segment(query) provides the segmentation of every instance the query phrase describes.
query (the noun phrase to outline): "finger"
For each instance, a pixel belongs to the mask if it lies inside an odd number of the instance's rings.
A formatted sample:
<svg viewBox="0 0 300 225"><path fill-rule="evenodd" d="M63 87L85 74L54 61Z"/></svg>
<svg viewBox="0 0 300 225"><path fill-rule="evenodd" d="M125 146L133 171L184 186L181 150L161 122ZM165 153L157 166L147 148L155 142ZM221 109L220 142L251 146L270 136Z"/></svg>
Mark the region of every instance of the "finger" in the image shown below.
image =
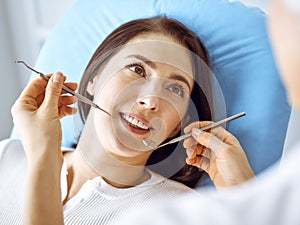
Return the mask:
<svg viewBox="0 0 300 225"><path fill-rule="evenodd" d="M49 80L46 88L45 97L43 104L45 107L49 107L49 109L57 109L60 97L62 90L62 86L65 79L65 77L59 72L55 73L54 73Z"/></svg>
<svg viewBox="0 0 300 225"><path fill-rule="evenodd" d="M198 122L194 122L188 125L188 126L184 128L184 132L187 133L188 133L192 132L192 128L200 128L211 124L212 123L214 122L210 121L196 121Z"/></svg>
<svg viewBox="0 0 300 225"><path fill-rule="evenodd" d="M186 138L183 142L183 147L186 148L190 148L198 144L198 142L192 137L188 137L190 138Z"/></svg>
<svg viewBox="0 0 300 225"><path fill-rule="evenodd" d="M201 145L196 145L192 146L190 148L186 148L186 152L189 158L193 158L197 156L195 155L201 155L205 147Z"/></svg>
<svg viewBox="0 0 300 225"><path fill-rule="evenodd" d="M228 146L227 144L222 141L216 136L214 134L207 132L199 130L201 129L193 128L192 133L192 135L198 143L213 151L214 155L218 155L219 152L223 149L227 148Z"/></svg>
<svg viewBox="0 0 300 225"><path fill-rule="evenodd" d="M191 159L199 157L204 157L210 160L213 160L211 159L212 157L212 151L209 149L204 147L204 146L199 145L193 149L187 149L187 154L189 159Z"/></svg>
<svg viewBox="0 0 300 225"><path fill-rule="evenodd" d="M202 156L197 156L199 157L196 157L192 159L187 158L186 161L187 164L190 165L195 166L205 171L207 171L208 168L210 164L210 160Z"/></svg>
<svg viewBox="0 0 300 225"><path fill-rule="evenodd" d="M209 132L213 134L218 138L221 140L226 142L226 139L230 137L231 136L232 136L228 131L221 126L217 126L217 127L210 129Z"/></svg>
<svg viewBox="0 0 300 225"><path fill-rule="evenodd" d="M184 133L190 133L192 129L192 128L197 127L195 128L199 128L199 126L200 122L198 121L199 122L194 122L190 124L184 128Z"/></svg>
<svg viewBox="0 0 300 225"><path fill-rule="evenodd" d="M210 131L210 132L215 134L219 139L224 140L226 139L224 138L229 138L234 137L225 129L220 125L218 126L207 130L205 131ZM212 121L199 121L192 123L187 126L184 130L185 133L189 133L193 131L191 130L194 128L204 128L204 127L212 124L214 122Z"/></svg>
<svg viewBox="0 0 300 225"><path fill-rule="evenodd" d="M186 148L186 153L189 159L190 158L194 158L197 154L197 145L193 146L189 148Z"/></svg>
<svg viewBox="0 0 300 225"><path fill-rule="evenodd" d="M215 134L220 140L226 140L224 139L229 138L233 137L228 131L221 126L217 126L217 127L209 129L210 132ZM212 121L200 121L192 123L191 124L187 126L184 130L185 133L189 133L193 131L191 130L194 128L202 128L209 125L213 123Z"/></svg>
<svg viewBox="0 0 300 225"><path fill-rule="evenodd" d="M206 148L203 146L201 146L201 151L200 149L199 153L196 154L196 158L197 157L201 156L206 158L210 160L211 160L211 158L212 154L210 153L212 153L210 149Z"/></svg>
<svg viewBox="0 0 300 225"><path fill-rule="evenodd" d="M58 115L58 116L60 119L68 115L72 115L77 113L77 109L75 107L71 107L64 105L63 106L59 108Z"/></svg>
<svg viewBox="0 0 300 225"><path fill-rule="evenodd" d="M209 132L216 136L219 140L226 143L226 144L233 145L237 145L235 144L239 143L235 136L234 136L224 128L221 126L217 126L217 127L210 129Z"/></svg>
<svg viewBox="0 0 300 225"><path fill-rule="evenodd" d="M41 78L37 78L37 79L32 80L25 88L22 92L20 96L20 99L27 98L31 98L36 99L42 93L45 91L47 85L47 81Z"/></svg>
<svg viewBox="0 0 300 225"><path fill-rule="evenodd" d="M205 157L199 156L201 157L197 157L196 164L200 165L197 167L207 172L208 169L210 165L210 160Z"/></svg>
<svg viewBox="0 0 300 225"><path fill-rule="evenodd" d="M75 103L76 101L76 97L74 96L61 96L59 100L59 106L64 105L71 105Z"/></svg>

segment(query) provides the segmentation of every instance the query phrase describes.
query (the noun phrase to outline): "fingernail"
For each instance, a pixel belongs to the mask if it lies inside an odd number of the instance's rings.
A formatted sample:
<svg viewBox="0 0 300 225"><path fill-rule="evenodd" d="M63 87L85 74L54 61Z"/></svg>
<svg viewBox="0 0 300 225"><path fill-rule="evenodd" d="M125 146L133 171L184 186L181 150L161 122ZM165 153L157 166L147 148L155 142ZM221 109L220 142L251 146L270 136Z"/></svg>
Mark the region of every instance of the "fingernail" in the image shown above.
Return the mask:
<svg viewBox="0 0 300 225"><path fill-rule="evenodd" d="M60 73L54 73L53 78L53 82L56 83L60 83L61 79L61 77L62 77Z"/></svg>
<svg viewBox="0 0 300 225"><path fill-rule="evenodd" d="M201 132L201 130L197 128L193 128L192 131L193 134L197 136L199 136Z"/></svg>

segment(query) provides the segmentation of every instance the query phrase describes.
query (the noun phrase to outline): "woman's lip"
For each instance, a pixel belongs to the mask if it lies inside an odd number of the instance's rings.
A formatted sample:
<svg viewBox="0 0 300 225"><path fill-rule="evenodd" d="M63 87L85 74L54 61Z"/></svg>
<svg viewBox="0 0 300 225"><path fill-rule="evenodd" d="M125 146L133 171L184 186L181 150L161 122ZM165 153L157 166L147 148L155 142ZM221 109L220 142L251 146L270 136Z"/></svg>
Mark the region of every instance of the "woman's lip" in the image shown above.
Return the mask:
<svg viewBox="0 0 300 225"><path fill-rule="evenodd" d="M151 123L150 125L149 121L142 117L136 114L132 113L128 113L126 114L125 112L124 114L129 116L135 118L146 125L149 129L154 129L151 127Z"/></svg>

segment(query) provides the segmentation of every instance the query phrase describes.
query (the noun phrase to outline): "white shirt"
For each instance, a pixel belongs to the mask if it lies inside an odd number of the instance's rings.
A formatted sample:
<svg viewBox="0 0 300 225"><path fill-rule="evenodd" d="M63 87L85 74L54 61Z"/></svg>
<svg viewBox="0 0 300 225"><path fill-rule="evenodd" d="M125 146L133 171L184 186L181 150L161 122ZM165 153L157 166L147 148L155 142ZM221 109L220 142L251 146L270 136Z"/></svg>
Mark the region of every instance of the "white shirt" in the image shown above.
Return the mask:
<svg viewBox="0 0 300 225"><path fill-rule="evenodd" d="M179 195L183 193L194 192L193 190L182 184L165 178L153 172L147 171L151 174L151 178L145 182L135 187L129 188L115 188L104 181L100 176L86 182L75 196L66 203L63 208L64 212L64 220L65 224L85 224L89 225L98 224L110 224L114 222L118 223L121 217L126 215L128 211L143 208L147 206L151 207L156 200L161 199L167 202ZM0 142L0 224L7 225L11 224L14 225L22 224L24 197L26 174L26 158L20 140L8 140ZM63 199L66 192L66 171L64 165L61 176Z"/></svg>
<svg viewBox="0 0 300 225"><path fill-rule="evenodd" d="M300 143L298 143L285 161L280 165L276 165L258 177L240 186L219 191L209 189L201 191L197 194L190 194L181 196L169 202L164 202L158 201L155 207L143 209L129 213L116 224L119 225L152 225L156 224L189 225L208 225L296 225L300 225ZM150 221L154 214L156 219Z"/></svg>

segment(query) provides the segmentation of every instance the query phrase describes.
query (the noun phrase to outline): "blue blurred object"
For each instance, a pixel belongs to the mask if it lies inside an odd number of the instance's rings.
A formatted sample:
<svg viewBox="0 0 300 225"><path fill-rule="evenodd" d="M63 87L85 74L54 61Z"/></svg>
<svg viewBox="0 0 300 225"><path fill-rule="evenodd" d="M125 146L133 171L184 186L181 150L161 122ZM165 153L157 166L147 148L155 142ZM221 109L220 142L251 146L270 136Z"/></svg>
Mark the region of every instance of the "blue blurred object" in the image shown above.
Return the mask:
<svg viewBox="0 0 300 225"><path fill-rule="evenodd" d="M290 107L287 101L285 90L279 77L268 38L265 13L254 7L249 8L238 2L231 3L225 0L191 0L187 1L175 0L128 0L124 1L114 0L107 1L101 0L78 0L74 4L57 24L42 49L35 66L37 70L47 73L61 71L67 76L69 81L79 81L88 62L94 51L107 35L121 24L131 20L161 15L178 20L196 33L201 39L208 51L212 65L212 69L222 89L226 105L226 111L228 116L244 111L247 113L246 117L230 123L226 128L238 138L246 153L255 173L259 173L279 159L282 153L290 112ZM69 147L75 142L80 130L76 117L63 118L62 126L63 130L63 145ZM18 135L13 131L12 138Z"/></svg>

